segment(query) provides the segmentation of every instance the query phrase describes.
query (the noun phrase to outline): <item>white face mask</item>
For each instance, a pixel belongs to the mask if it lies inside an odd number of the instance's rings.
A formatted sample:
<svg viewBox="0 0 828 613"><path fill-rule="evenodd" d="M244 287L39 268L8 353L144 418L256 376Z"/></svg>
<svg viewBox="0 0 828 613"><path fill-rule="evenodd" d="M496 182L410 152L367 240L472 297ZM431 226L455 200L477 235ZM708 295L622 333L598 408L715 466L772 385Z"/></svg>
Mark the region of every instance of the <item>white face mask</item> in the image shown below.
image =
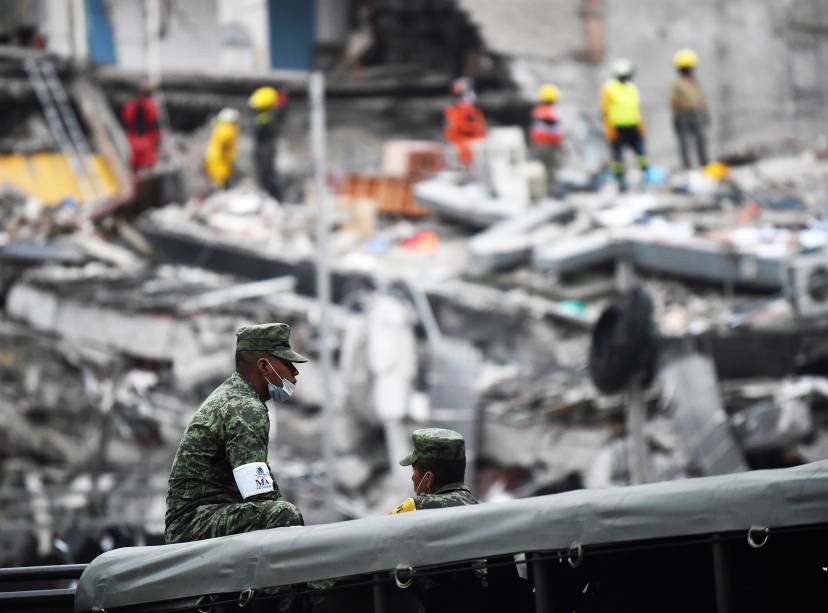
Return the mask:
<svg viewBox="0 0 828 613"><path fill-rule="evenodd" d="M278 386L270 382L270 380L265 377L268 384L268 392L270 396L274 401L285 402L291 397L295 389L295 385L288 380L281 377L269 361L266 362L281 381L281 385Z"/></svg>

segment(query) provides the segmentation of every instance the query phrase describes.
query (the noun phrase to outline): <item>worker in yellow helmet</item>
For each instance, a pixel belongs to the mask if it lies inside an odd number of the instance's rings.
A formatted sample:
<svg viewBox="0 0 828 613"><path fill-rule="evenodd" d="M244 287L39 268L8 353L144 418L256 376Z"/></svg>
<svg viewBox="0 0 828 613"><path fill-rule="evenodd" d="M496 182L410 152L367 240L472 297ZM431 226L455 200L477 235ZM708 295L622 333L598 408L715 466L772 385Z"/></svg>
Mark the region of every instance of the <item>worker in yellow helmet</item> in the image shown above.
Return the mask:
<svg viewBox="0 0 828 613"><path fill-rule="evenodd" d="M206 149L204 162L206 171L216 188L221 189L227 187L233 173L237 152L237 144L239 129L238 121L239 117L238 111L232 108L224 108L218 114Z"/></svg>
<svg viewBox="0 0 828 613"><path fill-rule="evenodd" d="M634 66L629 60L619 59L613 65L613 77L602 86L600 103L604 120L605 132L611 148L612 158L612 168L621 190L626 190L626 185L623 160L624 147L629 147L635 152L639 166L646 173L648 169L648 163L645 151L645 127L640 107L640 96L638 88L632 81Z"/></svg>
<svg viewBox="0 0 828 613"><path fill-rule="evenodd" d="M554 194L557 189L555 178L560 163L563 138L559 123L559 118L556 104L560 97L560 91L555 85L548 83L541 86L538 93L538 102L532 110L532 119L530 130L531 149L533 157L542 163L546 169L549 191Z"/></svg>
<svg viewBox="0 0 828 613"><path fill-rule="evenodd" d="M708 162L708 157L705 130L709 122L709 115L705 96L699 83L695 76L695 70L698 64L697 54L689 49L682 49L675 54L674 61L678 74L670 89L670 104L682 162L685 169L692 168L690 152L691 146L690 140L694 141L699 165L704 167Z"/></svg>
<svg viewBox="0 0 828 613"><path fill-rule="evenodd" d="M254 131L254 157L256 177L259 187L267 192L274 198L278 200L283 199L278 176L276 155L279 129L282 119L281 110L286 102L286 96L270 86L264 86L255 90L248 100L249 107L255 112Z"/></svg>

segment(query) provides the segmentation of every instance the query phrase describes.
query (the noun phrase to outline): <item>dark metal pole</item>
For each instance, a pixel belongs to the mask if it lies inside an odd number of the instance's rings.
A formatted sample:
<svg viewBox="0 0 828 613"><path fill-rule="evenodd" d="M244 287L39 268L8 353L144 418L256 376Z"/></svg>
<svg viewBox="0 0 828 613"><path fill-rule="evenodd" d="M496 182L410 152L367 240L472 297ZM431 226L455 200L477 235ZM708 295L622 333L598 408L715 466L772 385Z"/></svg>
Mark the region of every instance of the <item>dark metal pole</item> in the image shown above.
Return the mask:
<svg viewBox="0 0 828 613"><path fill-rule="evenodd" d="M375 574L374 577L375 582L373 585L373 613L386 613L388 610L388 602L385 578L382 574Z"/></svg>
<svg viewBox="0 0 828 613"><path fill-rule="evenodd" d="M0 568L0 582L14 582L37 581L68 579L75 579L79 578L88 565L86 564L68 564L64 565L22 567Z"/></svg>
<svg viewBox="0 0 828 613"><path fill-rule="evenodd" d="M714 578L714 585L717 613L732 613L734 610L732 588L727 555L726 544L715 534L712 547Z"/></svg>
<svg viewBox="0 0 828 613"><path fill-rule="evenodd" d="M532 570L532 579L534 584L535 600L535 609L536 613L554 613L554 602L552 592L552 583L551 579L552 571L552 565L550 560L533 560L530 566Z"/></svg>
<svg viewBox="0 0 828 613"><path fill-rule="evenodd" d="M10 611L19 610L24 607L35 607L39 609L56 607L65 608L70 611L74 603L75 593L75 588L66 588L64 589L57 589L22 591L0 593L0 610L5 611Z"/></svg>

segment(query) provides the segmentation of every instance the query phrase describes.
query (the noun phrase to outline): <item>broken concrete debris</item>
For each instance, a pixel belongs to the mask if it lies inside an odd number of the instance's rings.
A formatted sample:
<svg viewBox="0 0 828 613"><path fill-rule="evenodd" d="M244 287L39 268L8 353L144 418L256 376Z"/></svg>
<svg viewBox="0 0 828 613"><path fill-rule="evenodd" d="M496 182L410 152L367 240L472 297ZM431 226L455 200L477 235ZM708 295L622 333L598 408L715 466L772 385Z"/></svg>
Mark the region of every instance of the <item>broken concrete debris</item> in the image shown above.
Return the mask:
<svg viewBox="0 0 828 613"><path fill-rule="evenodd" d="M328 308L335 361L331 384L337 416L331 421L322 414L321 372L314 360L302 367L294 403L270 407L270 459L280 487L311 523L386 512L410 492L410 480L396 462L407 450L411 429L427 424L463 431L468 443L468 481L484 501L631 483L630 436L623 420L628 399L615 388L602 394L588 378L590 334L604 309L616 300L615 267L622 261L636 270L638 284L652 296L652 318L667 350L656 363L653 385L642 391L649 480L673 479L828 458L828 381L823 377L828 345L822 340L828 306L828 161L807 153L735 167L726 181L701 172L679 173L665 186L622 195L601 179L599 166L576 160L559 174L559 184L576 190L551 199L539 185L519 128L493 129L471 174L443 169L440 144L433 141L387 143L383 168L348 166L343 191L351 201L328 212L334 303ZM320 311L315 288L315 211L310 193L278 202L244 181L231 188L146 211L108 211L94 226L71 200L52 208L11 189L0 194L0 290L3 311L0 334L0 495L5 496L0 533L8 563L56 556L81 562L86 544L67 535L94 534L95 548L157 540L163 529L167 475L180 433L206 394L233 370L233 331L253 321L288 321L301 352L316 356ZM324 465L320 439L332 430L338 461L334 468ZM335 474L336 499L324 498L327 472ZM302 167L302 154L287 152L291 165ZM412 207L410 194L433 215Z"/></svg>

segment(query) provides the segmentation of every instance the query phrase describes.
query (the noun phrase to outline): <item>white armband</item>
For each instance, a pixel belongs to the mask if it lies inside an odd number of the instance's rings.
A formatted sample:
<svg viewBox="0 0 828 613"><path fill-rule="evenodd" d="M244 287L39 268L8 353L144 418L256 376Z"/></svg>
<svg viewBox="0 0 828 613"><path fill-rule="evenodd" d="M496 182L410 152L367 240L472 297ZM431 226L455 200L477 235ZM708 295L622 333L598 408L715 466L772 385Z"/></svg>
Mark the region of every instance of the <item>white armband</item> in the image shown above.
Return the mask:
<svg viewBox="0 0 828 613"><path fill-rule="evenodd" d="M252 462L233 469L233 475L242 497L246 499L251 496L262 493L274 491L273 482L268 466L265 462Z"/></svg>

